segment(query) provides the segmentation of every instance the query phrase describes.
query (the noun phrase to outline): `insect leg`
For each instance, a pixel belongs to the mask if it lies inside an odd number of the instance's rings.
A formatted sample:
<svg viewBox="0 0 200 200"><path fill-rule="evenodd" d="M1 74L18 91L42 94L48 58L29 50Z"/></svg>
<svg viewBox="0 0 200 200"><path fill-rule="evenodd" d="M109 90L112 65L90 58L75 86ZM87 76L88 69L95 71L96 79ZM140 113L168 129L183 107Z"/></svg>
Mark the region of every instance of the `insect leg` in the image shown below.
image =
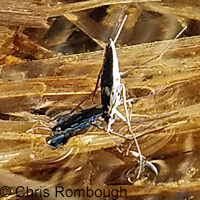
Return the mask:
<svg viewBox="0 0 200 200"><path fill-rule="evenodd" d="M117 147L122 146L122 144L117 141L113 138L111 134L116 135L120 137L124 137L123 136L115 132L110 130L111 131L109 131L103 127L98 125L94 123L92 123L92 125L102 130L106 131L113 141L116 143Z"/></svg>
<svg viewBox="0 0 200 200"><path fill-rule="evenodd" d="M117 109L115 113L115 114L125 122L127 122L127 120Z"/></svg>
<svg viewBox="0 0 200 200"><path fill-rule="evenodd" d="M118 133L112 130L111 130L108 132L108 129L105 128L101 126L94 123L92 123L92 125L102 130L103 130L108 133L109 133L109 136L111 134L125 139L127 140L131 140L133 139L129 137Z"/></svg>
<svg viewBox="0 0 200 200"><path fill-rule="evenodd" d="M142 155L143 159L143 164L142 162L143 166L144 167L148 167L153 171L156 176L159 174L158 170L154 164L153 165L153 161L151 162L152 161L147 161L145 157L143 156ZM133 151L129 151L131 154L132 155L137 158L139 157L139 154L137 152ZM129 180L129 182L133 183L134 182Z"/></svg>
<svg viewBox="0 0 200 200"><path fill-rule="evenodd" d="M123 97L124 103L124 107L126 115L128 127L130 132L131 133L136 146L136 148L138 152L139 155L140 165L139 171L137 177L138 179L141 173L142 169L143 156L142 156L140 148L136 137L132 130L130 122L129 118L130 120L128 113L126 101L125 86L122 84L121 83Z"/></svg>
<svg viewBox="0 0 200 200"><path fill-rule="evenodd" d="M150 168L155 174L157 177L159 173L158 174L158 170L154 164L150 161L145 161L144 166L145 167L146 166Z"/></svg>

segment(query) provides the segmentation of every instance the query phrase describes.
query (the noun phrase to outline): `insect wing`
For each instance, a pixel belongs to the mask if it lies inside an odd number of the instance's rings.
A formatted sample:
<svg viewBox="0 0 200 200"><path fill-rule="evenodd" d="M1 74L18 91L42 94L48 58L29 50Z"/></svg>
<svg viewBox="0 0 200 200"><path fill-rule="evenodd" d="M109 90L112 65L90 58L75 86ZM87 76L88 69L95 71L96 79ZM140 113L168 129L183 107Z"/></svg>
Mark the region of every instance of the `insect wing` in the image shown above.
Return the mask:
<svg viewBox="0 0 200 200"><path fill-rule="evenodd" d="M101 100L103 107L103 114L105 117L110 114L111 111L113 106L119 101L120 97L120 76L119 69L118 60L115 47L113 42L111 38L110 41L111 42L107 45L106 50L104 62L103 66L103 70L101 78Z"/></svg>
<svg viewBox="0 0 200 200"><path fill-rule="evenodd" d="M86 128L88 128L91 124L93 122L97 120L102 114L102 110L101 108L91 107L93 108L86 109L79 112L73 115L68 119L59 123L58 122L54 128L53 127L53 132L57 131L56 130L56 129L60 129L62 133L67 134L68 134L67 137L73 136L79 133L80 133L84 132ZM70 132L70 136L69 134Z"/></svg>

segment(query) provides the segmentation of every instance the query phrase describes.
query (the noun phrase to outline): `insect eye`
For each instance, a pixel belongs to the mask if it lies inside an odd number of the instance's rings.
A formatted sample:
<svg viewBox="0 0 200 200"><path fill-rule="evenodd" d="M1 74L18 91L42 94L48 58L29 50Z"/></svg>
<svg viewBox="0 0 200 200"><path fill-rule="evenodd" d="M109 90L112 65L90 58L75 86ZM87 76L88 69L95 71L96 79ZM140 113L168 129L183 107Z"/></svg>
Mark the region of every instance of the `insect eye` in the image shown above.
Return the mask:
<svg viewBox="0 0 200 200"><path fill-rule="evenodd" d="M52 128L53 135L58 135L63 132L62 131L62 130L60 126L56 126Z"/></svg>
<svg viewBox="0 0 200 200"><path fill-rule="evenodd" d="M61 130L62 132L61 127L56 127L56 131L55 129L56 132L61 132Z"/></svg>

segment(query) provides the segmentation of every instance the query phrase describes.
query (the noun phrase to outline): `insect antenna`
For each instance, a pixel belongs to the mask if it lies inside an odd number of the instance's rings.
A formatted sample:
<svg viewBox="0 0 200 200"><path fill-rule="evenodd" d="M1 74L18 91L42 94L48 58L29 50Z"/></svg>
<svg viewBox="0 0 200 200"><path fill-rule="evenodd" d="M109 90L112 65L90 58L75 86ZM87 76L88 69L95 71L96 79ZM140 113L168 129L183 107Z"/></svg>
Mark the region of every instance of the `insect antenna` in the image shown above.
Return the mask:
<svg viewBox="0 0 200 200"><path fill-rule="evenodd" d="M125 75L126 75L130 72L136 69L137 69L142 66L160 57L160 59L163 55L170 47L175 41L187 28L187 26L185 26L175 37L171 42L170 40L170 43L163 49L161 53L153 57L141 64L137 65L137 66L127 70L125 72L121 72L121 77L125 77Z"/></svg>
<svg viewBox="0 0 200 200"><path fill-rule="evenodd" d="M120 34L126 20L128 15L126 14L118 30L114 40L113 41L114 45L115 44ZM102 65L100 72L99 72L96 84L93 95L92 101L93 103L94 99L97 89L101 86L99 86L99 83L103 69L103 67Z"/></svg>
<svg viewBox="0 0 200 200"><path fill-rule="evenodd" d="M126 14L119 28L119 30L118 30L114 40L113 39L114 45L118 39L119 36L123 27L128 15Z"/></svg>
<svg viewBox="0 0 200 200"><path fill-rule="evenodd" d="M37 129L43 130L47 130L52 131L52 129L47 127L35 127L33 128L32 128L26 131L26 133L29 133L35 130L39 130Z"/></svg>
<svg viewBox="0 0 200 200"><path fill-rule="evenodd" d="M75 107L69 114L71 114L77 110L79 108L80 108L81 105L91 96L93 96L96 91L95 90L93 91L88 95ZM96 90L100 87L98 86Z"/></svg>
<svg viewBox="0 0 200 200"><path fill-rule="evenodd" d="M100 87L99 82L102 74L103 68L102 66L101 69L98 75L96 84L95 88L93 92L92 103L94 101L95 95L98 88Z"/></svg>
<svg viewBox="0 0 200 200"><path fill-rule="evenodd" d="M101 76L103 69L103 67L102 67L98 75L96 85L94 91L92 92L83 99L70 113L70 114L76 111L88 98L92 96L92 103L94 100L97 89L101 86L99 84ZM124 24L127 18L127 16L126 14L120 26L118 32L117 30L117 34L114 40L114 44L115 44L118 38Z"/></svg>
<svg viewBox="0 0 200 200"><path fill-rule="evenodd" d="M185 26L175 37L163 50L161 53L140 64L132 68L127 70L124 72L120 72L122 79L124 76L125 78L127 74L136 69L137 69L142 66L158 58L163 56L163 55L170 47L174 42L187 28L187 26ZM102 67L99 73L96 84L94 91L93 91L82 100L70 113L70 114L76 111L88 98L92 96L92 101L93 103L94 99L97 89L100 87L99 82L102 72ZM126 20L127 16L126 14L122 23L114 40L114 44L115 44L118 38L122 28Z"/></svg>

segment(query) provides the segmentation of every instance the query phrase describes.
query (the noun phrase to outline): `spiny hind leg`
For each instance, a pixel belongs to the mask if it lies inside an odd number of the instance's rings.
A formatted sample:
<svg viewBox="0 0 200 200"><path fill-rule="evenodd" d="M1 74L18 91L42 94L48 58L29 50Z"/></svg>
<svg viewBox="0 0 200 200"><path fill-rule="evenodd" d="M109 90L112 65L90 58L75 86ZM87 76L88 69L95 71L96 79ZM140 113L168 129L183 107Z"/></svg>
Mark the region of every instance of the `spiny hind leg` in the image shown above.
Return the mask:
<svg viewBox="0 0 200 200"><path fill-rule="evenodd" d="M154 176L158 176L159 173L157 168L154 164L153 162L155 161L147 161L146 156L145 158L142 154L143 159L142 166L142 171L144 171L145 167L151 168L149 169L156 175ZM140 165L138 170L138 168L135 169L135 168L128 171L127 173L128 181L131 183L133 183L132 179L132 175L130 174L134 174L137 173L136 178L137 179L138 179L138 175L140 170ZM129 153L133 156L137 158L140 156L137 152L133 151L129 151Z"/></svg>
<svg viewBox="0 0 200 200"><path fill-rule="evenodd" d="M124 108L126 116L128 128L133 138L133 142L135 143L138 154L140 166L139 171L137 177L138 179L140 176L140 174L142 170L143 160L143 156L142 156L140 148L136 137L132 130L130 120L130 118L127 107L126 94L125 87L122 83L120 86L121 86L123 96Z"/></svg>
<svg viewBox="0 0 200 200"><path fill-rule="evenodd" d="M129 140L131 139L119 133L117 133L112 130L107 131L109 130L95 123L92 123L92 125L108 133L108 135L112 138L115 143L116 143L117 147L121 147L122 145L120 142L116 141L114 137L113 136L113 135L116 136L126 139L130 139Z"/></svg>

